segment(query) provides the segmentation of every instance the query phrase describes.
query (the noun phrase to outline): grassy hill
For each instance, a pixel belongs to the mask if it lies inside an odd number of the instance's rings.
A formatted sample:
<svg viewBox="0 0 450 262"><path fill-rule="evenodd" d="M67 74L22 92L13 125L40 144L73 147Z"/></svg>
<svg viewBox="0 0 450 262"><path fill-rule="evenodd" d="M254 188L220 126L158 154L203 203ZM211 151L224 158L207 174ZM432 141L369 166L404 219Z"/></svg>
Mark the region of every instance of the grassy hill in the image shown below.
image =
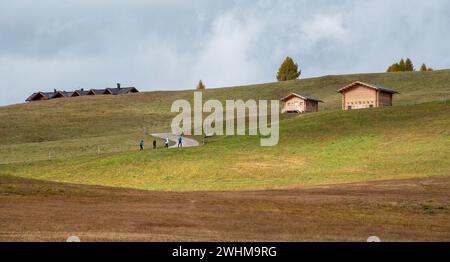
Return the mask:
<svg viewBox="0 0 450 262"><path fill-rule="evenodd" d="M450 70L443 71L388 74L376 74L332 76L279 83L205 90L203 99L278 99L293 90L315 96L327 102L321 107L321 112L302 116L284 116L280 124L281 138L278 146L269 148L259 147L259 137L216 137L206 146L191 149L136 152L138 140L147 132L170 131L169 125L173 116L170 112L171 103L178 98L192 99L192 91L162 92L149 92L123 96L81 97L0 107L0 175L9 175L54 181L159 190L225 190L269 188L342 182L448 175L448 165L450 161L450 105L448 99L450 92ZM395 97L395 107L345 112L340 111L340 97L335 90L355 80L359 80L381 85L398 90L401 94ZM147 136L147 146L151 142ZM48 161L49 151L52 161Z"/></svg>
<svg viewBox="0 0 450 262"><path fill-rule="evenodd" d="M187 191L196 190L222 190L268 188L368 180L393 179L448 175L448 165L450 161L450 117L450 103L435 102L412 106L401 106L383 109L354 111L350 112L332 111L289 119L282 122L280 143L277 147L261 148L257 137L218 137L206 146L181 150L165 150L125 153L94 157L87 156L50 161L5 165L0 168L0 173L10 175L54 181L136 188L142 189Z"/></svg>
<svg viewBox="0 0 450 262"><path fill-rule="evenodd" d="M0 163L4 163L43 160L48 158L49 152L53 158L64 158L97 154L99 148L102 153L114 153L135 150L137 141L144 135L144 131L150 132L167 131L173 116L170 112L171 103L175 100L181 98L192 100L192 90L172 92L145 92L133 95L117 96L79 97L0 107ZM234 99L278 99L290 92L296 91L315 96L327 102L320 105L321 112L340 109L340 97L336 90L355 80L359 80L381 85L398 90L400 94L395 96L395 105L406 105L434 101L443 101L450 97L450 69L432 72L415 72L330 76L277 83L204 90L204 99L214 98L219 100Z"/></svg>
<svg viewBox="0 0 450 262"><path fill-rule="evenodd" d="M179 150L152 150L136 153L135 145L130 145L134 152L127 151L126 144L142 135L143 126L155 131L165 128L166 117L170 119L164 108L170 106L170 99L192 96L192 91L164 93L155 93L118 97L99 97L80 99L80 106L104 108L101 114L91 118L87 109L74 110L75 99L59 100L8 107L1 110L12 112L9 119L15 114L29 115L40 114L48 116L25 124L24 120L14 119L31 131L34 126L45 128L51 133L56 129L61 133L57 141L35 142L31 141L27 144L10 144L3 142L2 151L13 163L0 165L0 175L4 175L55 181L157 190L174 190L179 191L261 189L344 182L408 178L449 175L448 168L450 161L450 101L441 99L443 95L448 94L449 88L441 82L432 87L416 87L412 84L402 89L389 84L404 94L398 97L395 102L402 105L385 108L350 111L332 110L338 107L337 100L334 106L319 113L286 117L280 122L280 142L278 146L265 148L259 146L259 137L217 137L204 147ZM287 83L226 89L210 90L207 95L225 99L228 95L243 99L250 98L249 89L261 96L263 92L287 93ZM37 150L59 150L63 156L51 161L20 161L30 155L28 145ZM103 142L112 146L117 142L116 153L104 153L98 156L87 149ZM428 77L428 74L413 73L409 74L398 74L370 75L370 77ZM32 139L36 134L28 134L19 128L9 139ZM293 81L289 90L306 91L294 86L320 79ZM336 87L328 87L321 97L334 97ZM75 130L89 123L95 125L78 136ZM59 117L63 124L53 124L52 117ZM5 154L5 148L15 148L16 152ZM433 74L450 76L448 70ZM126 118L122 111L128 112L131 116ZM26 107L36 107L26 113ZM143 119L151 119L146 126ZM112 106L109 112L104 105ZM102 128L107 135L101 136ZM243 96L237 96L242 89ZM80 150L84 144L86 151ZM73 157L72 149L78 157ZM277 88L286 89L280 92ZM429 100L434 102L420 103Z"/></svg>

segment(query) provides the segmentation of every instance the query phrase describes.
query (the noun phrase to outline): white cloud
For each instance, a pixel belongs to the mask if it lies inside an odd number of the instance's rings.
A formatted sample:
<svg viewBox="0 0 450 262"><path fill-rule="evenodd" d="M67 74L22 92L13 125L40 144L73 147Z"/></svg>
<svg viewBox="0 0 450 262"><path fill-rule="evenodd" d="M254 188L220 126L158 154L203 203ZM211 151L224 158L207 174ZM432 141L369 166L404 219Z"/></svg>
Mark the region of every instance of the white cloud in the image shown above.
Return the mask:
<svg viewBox="0 0 450 262"><path fill-rule="evenodd" d="M424 62L435 68L444 68L450 66L450 50L448 29L450 25L450 1L440 0L420 1L358 0L328 1L284 0L186 1L178 0L164 1L74 0L70 1L48 0L37 1L27 0L2 0L0 4L0 76L2 80L0 104L21 102L33 91L42 90L83 88L99 88L119 82L135 85L142 90L193 88L199 79L203 79L208 87L274 81L277 68L285 56L292 56L303 68L303 77L343 73L385 71L385 67L401 57L410 56L417 65Z"/></svg>
<svg viewBox="0 0 450 262"><path fill-rule="evenodd" d="M219 17L213 22L211 35L205 39L205 45L198 51L198 57L194 57L194 74L208 83L214 86L229 85L235 83L247 83L251 81L257 81L262 72L259 72L260 67L256 61L251 56L251 51L257 44L261 30L258 23L249 23L240 19L230 12Z"/></svg>
<svg viewBox="0 0 450 262"><path fill-rule="evenodd" d="M313 45L321 41L342 41L346 39L349 35L344 26L342 17L339 15L326 16L324 15L317 15L311 20L306 22L301 25L301 29L305 35L305 40L309 41L309 45Z"/></svg>

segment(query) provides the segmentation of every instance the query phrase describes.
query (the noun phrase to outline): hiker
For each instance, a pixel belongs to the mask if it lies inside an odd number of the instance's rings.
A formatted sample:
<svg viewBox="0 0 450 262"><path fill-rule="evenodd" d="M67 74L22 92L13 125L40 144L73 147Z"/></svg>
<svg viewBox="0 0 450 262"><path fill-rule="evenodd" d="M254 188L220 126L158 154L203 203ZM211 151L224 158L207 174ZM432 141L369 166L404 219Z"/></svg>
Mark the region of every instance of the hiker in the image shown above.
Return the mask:
<svg viewBox="0 0 450 262"><path fill-rule="evenodd" d="M153 140L153 149L156 149L157 148L157 144L156 140Z"/></svg>
<svg viewBox="0 0 450 262"><path fill-rule="evenodd" d="M140 151L144 150L144 139L141 139L140 144L139 142L140 150Z"/></svg>
<svg viewBox="0 0 450 262"><path fill-rule="evenodd" d="M182 149L182 136L181 134L178 138L178 148L180 148L181 147Z"/></svg>
<svg viewBox="0 0 450 262"><path fill-rule="evenodd" d="M165 148L169 148L169 139L170 138L166 137L165 142Z"/></svg>

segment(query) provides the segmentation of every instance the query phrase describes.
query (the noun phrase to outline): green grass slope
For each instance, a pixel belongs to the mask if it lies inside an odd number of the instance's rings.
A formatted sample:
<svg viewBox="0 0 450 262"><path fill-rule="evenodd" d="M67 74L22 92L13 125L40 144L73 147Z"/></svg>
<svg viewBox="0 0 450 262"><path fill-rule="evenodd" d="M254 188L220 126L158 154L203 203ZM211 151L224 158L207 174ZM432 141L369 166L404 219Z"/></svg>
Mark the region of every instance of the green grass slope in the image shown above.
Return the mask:
<svg viewBox="0 0 450 262"><path fill-rule="evenodd" d="M259 146L259 138L238 136L228 137L217 137L204 147L178 150L152 150L141 152L128 152L99 156L85 156L49 161L0 165L0 175L9 175L53 181L158 190L181 191L262 189L347 182L449 175L450 153L450 102L437 102L344 112L338 110L293 117L281 121L281 138L278 146L264 148Z"/></svg>
<svg viewBox="0 0 450 262"><path fill-rule="evenodd" d="M80 97L22 104L0 107L0 163L30 162L48 159L49 153L52 159L61 159L97 155L99 149L102 154L135 151L137 141L144 135L145 129L148 133L170 130L169 125L174 114L170 113L170 107L173 101L180 98L192 100L193 90L172 92L145 92L138 94L119 96ZM204 91L204 100L214 98L222 101L228 99L278 99L293 91L300 92L318 97L327 103L320 105L320 110L324 112L340 109L340 96L335 90L356 80L377 84L398 90L401 94L395 96L394 105L408 105L434 101L443 101L450 97L450 70L440 70L442 71L344 75L340 76L330 76L277 83L272 83L239 87L211 89Z"/></svg>

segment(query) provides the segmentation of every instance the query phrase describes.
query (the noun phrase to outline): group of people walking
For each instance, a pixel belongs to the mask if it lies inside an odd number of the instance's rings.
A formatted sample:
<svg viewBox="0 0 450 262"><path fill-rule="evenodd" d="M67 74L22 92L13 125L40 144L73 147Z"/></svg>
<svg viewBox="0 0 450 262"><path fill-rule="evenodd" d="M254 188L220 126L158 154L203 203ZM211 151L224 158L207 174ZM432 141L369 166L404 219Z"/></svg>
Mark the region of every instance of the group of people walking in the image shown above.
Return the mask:
<svg viewBox="0 0 450 262"><path fill-rule="evenodd" d="M177 137L177 146L178 148L182 148L183 146L183 139L182 135L181 135ZM139 145L140 151L144 150L144 143L145 143L144 139L141 139L139 143ZM165 148L169 148L169 139L167 136L164 140L164 146ZM155 140L153 140L153 149L157 149L157 141Z"/></svg>

